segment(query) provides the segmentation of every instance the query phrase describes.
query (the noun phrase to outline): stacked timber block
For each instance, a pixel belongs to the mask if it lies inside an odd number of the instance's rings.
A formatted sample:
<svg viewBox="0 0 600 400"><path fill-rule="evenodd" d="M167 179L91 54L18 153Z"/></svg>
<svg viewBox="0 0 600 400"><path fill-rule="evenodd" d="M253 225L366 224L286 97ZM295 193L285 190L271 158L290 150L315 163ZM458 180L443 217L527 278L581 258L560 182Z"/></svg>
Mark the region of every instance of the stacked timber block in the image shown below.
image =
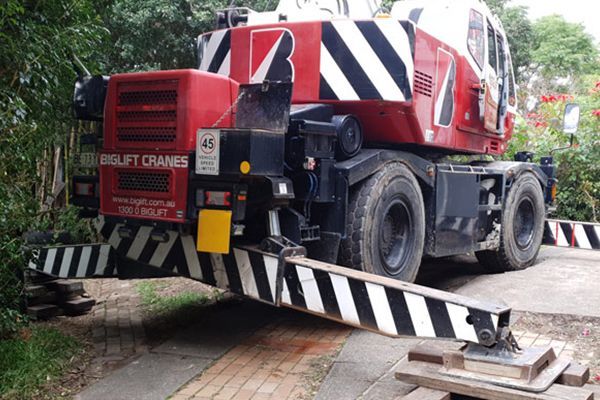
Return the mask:
<svg viewBox="0 0 600 400"><path fill-rule="evenodd" d="M490 383L483 380L476 380L461 376L452 375L447 369L448 355L454 354L461 349L462 344L437 341L427 341L411 349L408 354L399 364L395 375L398 380L411 384L417 385L416 389L401 399L406 400L534 400L600 400L600 396L594 397L594 385L586 385L589 378L589 369L571 360L569 365L546 390L536 392L523 390Z"/></svg>
<svg viewBox="0 0 600 400"><path fill-rule="evenodd" d="M79 281L57 280L50 280L52 281L39 282L29 285L26 288L28 306L27 309L27 314L34 319L48 319L60 315L80 315L88 313L95 304L95 300L88 297L84 290L83 283Z"/></svg>

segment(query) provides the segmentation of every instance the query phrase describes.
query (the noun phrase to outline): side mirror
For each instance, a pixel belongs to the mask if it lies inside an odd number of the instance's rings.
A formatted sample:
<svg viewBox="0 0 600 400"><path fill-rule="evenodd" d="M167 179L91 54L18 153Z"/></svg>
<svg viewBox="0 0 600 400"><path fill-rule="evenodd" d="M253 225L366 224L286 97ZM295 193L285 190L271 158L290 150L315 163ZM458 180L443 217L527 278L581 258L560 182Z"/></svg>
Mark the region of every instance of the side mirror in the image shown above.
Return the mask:
<svg viewBox="0 0 600 400"><path fill-rule="evenodd" d="M573 135L577 132L579 123L580 115L580 108L578 104L572 103L568 103L565 107L563 126L563 132L569 134Z"/></svg>

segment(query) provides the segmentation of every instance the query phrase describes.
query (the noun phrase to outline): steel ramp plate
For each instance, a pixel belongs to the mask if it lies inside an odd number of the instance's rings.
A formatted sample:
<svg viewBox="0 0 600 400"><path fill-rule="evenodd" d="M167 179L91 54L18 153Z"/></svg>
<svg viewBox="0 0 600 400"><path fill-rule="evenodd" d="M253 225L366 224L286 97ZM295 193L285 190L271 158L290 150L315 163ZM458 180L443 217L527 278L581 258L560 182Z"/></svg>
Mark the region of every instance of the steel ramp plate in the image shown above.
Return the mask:
<svg viewBox="0 0 600 400"><path fill-rule="evenodd" d="M570 359L556 358L553 350L550 346L541 348L527 348L518 353L514 353L506 351L497 351L474 345L469 345L466 350L460 352L456 351L444 352L444 365L440 370L441 374L453 377L493 384L499 386L531 392L542 392L547 390L569 366Z"/></svg>

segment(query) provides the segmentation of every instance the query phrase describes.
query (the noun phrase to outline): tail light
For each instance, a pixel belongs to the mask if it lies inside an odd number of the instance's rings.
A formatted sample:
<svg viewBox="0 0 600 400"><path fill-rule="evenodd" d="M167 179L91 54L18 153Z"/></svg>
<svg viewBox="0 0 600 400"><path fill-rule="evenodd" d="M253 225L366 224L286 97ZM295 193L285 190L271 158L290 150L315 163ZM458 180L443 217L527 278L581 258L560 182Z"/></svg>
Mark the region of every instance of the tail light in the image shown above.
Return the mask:
<svg viewBox="0 0 600 400"><path fill-rule="evenodd" d="M210 206L225 206L230 207L232 203L231 202L231 197L232 193L228 191L205 191L205 205Z"/></svg>

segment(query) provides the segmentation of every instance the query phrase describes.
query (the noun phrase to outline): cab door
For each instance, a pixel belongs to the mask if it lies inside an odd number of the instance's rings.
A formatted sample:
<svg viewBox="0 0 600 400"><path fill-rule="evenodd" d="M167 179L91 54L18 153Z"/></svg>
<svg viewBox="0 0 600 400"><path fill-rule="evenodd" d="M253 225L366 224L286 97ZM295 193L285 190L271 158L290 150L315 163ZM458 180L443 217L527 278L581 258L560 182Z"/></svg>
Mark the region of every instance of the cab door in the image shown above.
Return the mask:
<svg viewBox="0 0 600 400"><path fill-rule="evenodd" d="M487 55L485 64L483 70L483 74L485 85L483 103L482 105L484 109L483 116L483 120L486 131L493 133L497 133L500 95L500 87L498 73L498 53L496 36L495 31L489 20L487 20Z"/></svg>

